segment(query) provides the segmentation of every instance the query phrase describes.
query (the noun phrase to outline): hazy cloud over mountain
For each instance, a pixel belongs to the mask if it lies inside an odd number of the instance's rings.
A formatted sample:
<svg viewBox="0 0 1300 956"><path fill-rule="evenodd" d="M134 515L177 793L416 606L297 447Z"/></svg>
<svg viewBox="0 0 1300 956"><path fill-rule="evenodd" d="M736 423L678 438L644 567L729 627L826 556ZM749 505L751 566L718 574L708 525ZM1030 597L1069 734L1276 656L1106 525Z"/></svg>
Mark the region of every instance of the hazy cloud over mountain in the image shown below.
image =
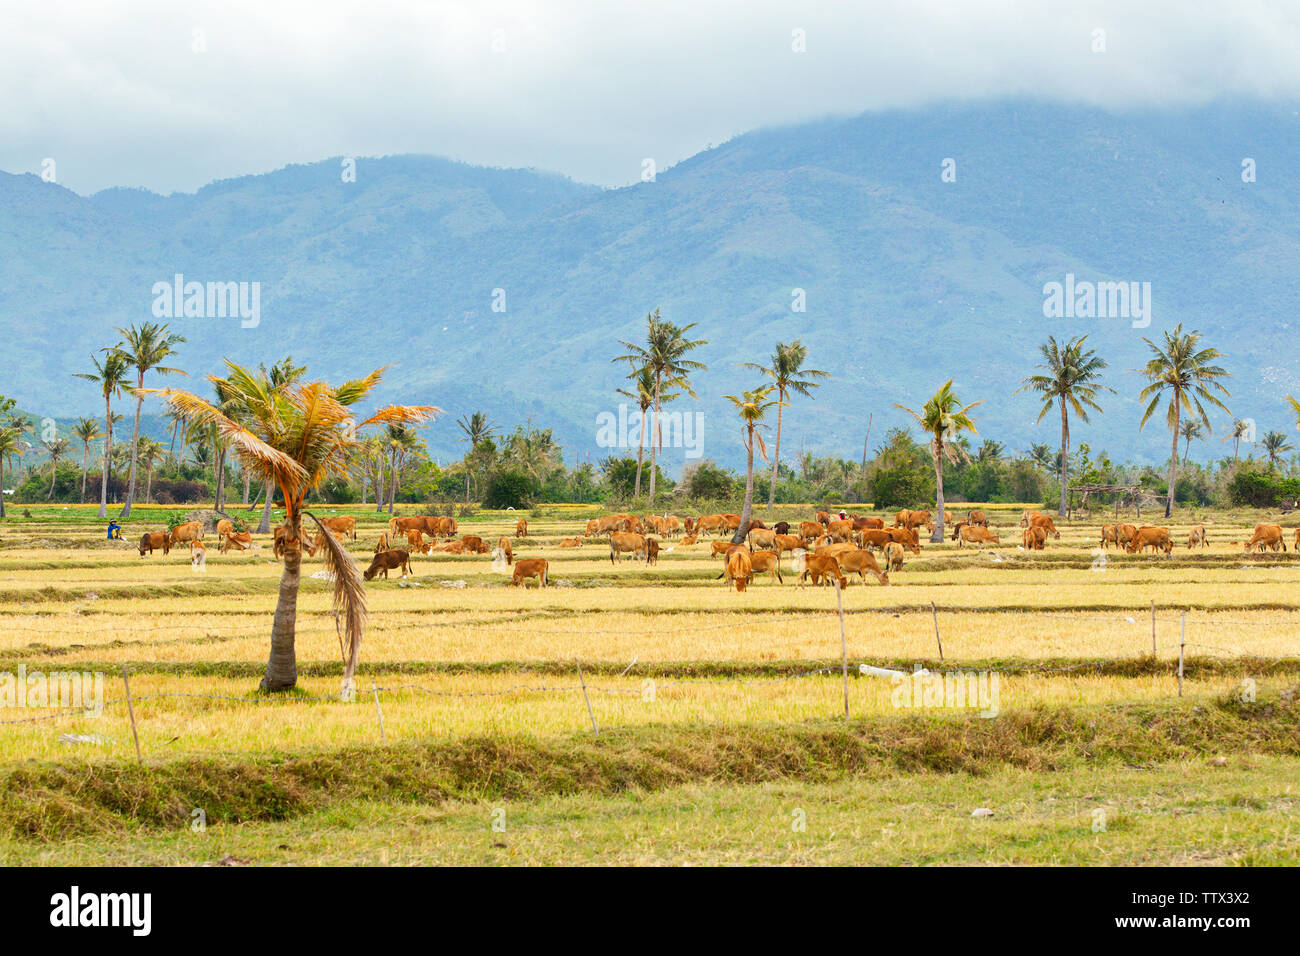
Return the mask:
<svg viewBox="0 0 1300 956"><path fill-rule="evenodd" d="M479 164L549 168L583 181L615 186L636 181L646 157L663 167L755 127L941 100L1026 95L1110 107L1200 103L1220 95L1293 98L1300 94L1300 4L1241 0L1225 4L1162 0L1058 4L1039 0L777 3L773 2L537 3L338 2L334 0L238 0L180 5L166 0L89 4L56 2L6 4L0 16L0 170L39 171L44 158L56 160L59 182L84 193L115 185L190 191L211 180L336 155L435 153Z"/></svg>

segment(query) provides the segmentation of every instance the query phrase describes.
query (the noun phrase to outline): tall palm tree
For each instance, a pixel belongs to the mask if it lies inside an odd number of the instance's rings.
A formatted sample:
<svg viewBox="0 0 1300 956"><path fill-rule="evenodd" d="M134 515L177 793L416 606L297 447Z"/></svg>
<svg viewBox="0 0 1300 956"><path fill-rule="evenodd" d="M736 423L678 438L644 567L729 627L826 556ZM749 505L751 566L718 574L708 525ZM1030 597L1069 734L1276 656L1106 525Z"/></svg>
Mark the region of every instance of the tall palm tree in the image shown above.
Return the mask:
<svg viewBox="0 0 1300 956"><path fill-rule="evenodd" d="M1276 431L1269 431L1259 443L1267 455L1270 471L1276 466L1282 454L1293 449L1294 447L1284 433Z"/></svg>
<svg viewBox="0 0 1300 956"><path fill-rule="evenodd" d="M133 325L126 329L117 328L124 340L113 348L125 358L136 375L135 391L137 400L130 451L128 487L121 517L128 517L134 500L136 485L136 468L138 457L139 431L144 393L142 389L146 372L153 371L161 375L184 374L180 369L163 366L162 363L175 353L175 346L186 341L184 337L168 332L168 326L145 322L138 328Z"/></svg>
<svg viewBox="0 0 1300 956"><path fill-rule="evenodd" d="M1053 463L1053 456L1049 446L1045 443L1032 443L1029 453L1030 460L1035 466L1046 470L1052 467Z"/></svg>
<svg viewBox="0 0 1300 956"><path fill-rule="evenodd" d="M897 407L909 413L930 437L929 445L936 477L936 514L931 542L943 542L944 528L943 462L945 457L955 462L966 454L955 442L963 431L978 434L969 412L983 400L964 406L953 391L951 378L926 402L920 413L896 403Z"/></svg>
<svg viewBox="0 0 1300 956"><path fill-rule="evenodd" d="M1189 419L1181 423L1180 428L1180 435L1185 439L1185 445L1183 462L1185 466L1188 461L1191 440L1202 438L1205 432L1202 424L1194 420Z"/></svg>
<svg viewBox="0 0 1300 956"><path fill-rule="evenodd" d="M1108 364L1096 355L1095 350L1085 348L1086 335L1071 339L1061 346L1052 335L1039 349L1046 362L1036 366L1044 372L1025 378L1017 392L1031 390L1042 396L1044 402L1037 420L1041 422L1054 405L1059 405L1061 421L1059 515L1064 517L1067 511L1069 436L1069 410L1073 409L1081 421L1088 422L1088 409L1100 412L1101 408L1096 402L1097 391L1102 388L1113 393L1113 389L1098 384L1101 372Z"/></svg>
<svg viewBox="0 0 1300 956"><path fill-rule="evenodd" d="M100 504L98 516L102 518L107 516L107 495L110 473L114 415L112 411L112 399L120 396L123 389L130 391L130 364L123 354L114 349L106 350L103 363L94 354L90 357L95 367L95 373L75 373L74 377L85 379L97 383L105 402L105 439L101 480Z"/></svg>
<svg viewBox="0 0 1300 956"><path fill-rule="evenodd" d="M272 628L270 654L261 686L264 691L277 692L293 689L297 678L295 642L297 600L300 582L303 500L332 476L346 476L361 440L357 431L370 425L411 424L425 421L441 410L428 406L388 406L357 422L350 409L376 386L384 369L379 369L362 378L335 387L323 382L294 382L281 388L273 387L265 376L227 361L227 377L210 377L219 394L226 396L245 420L238 422L212 403L192 393L173 389L149 389L202 424L215 426L246 467L280 487L285 507L284 566ZM365 591L360 572L340 541L312 515L325 545L326 568L334 574L334 605L343 623L346 640L344 676L345 689L352 686L366 614Z"/></svg>
<svg viewBox="0 0 1300 956"><path fill-rule="evenodd" d="M1231 375L1218 365L1209 364L1222 356L1215 348L1199 348L1202 336L1199 331L1184 333L1180 322L1173 331L1165 331L1163 346L1158 346L1149 339L1144 338L1153 355L1142 371L1150 383L1140 393L1140 399L1151 398L1140 422L1141 430L1159 406L1163 396L1168 393L1166 420L1172 434L1172 441L1165 518L1172 517L1177 473L1177 442L1180 436L1181 415L1184 410L1198 413L1206 431L1211 430L1207 414L1202 402L1207 402L1225 411L1229 411L1216 395L1231 396L1220 380Z"/></svg>
<svg viewBox="0 0 1300 956"><path fill-rule="evenodd" d="M389 456L391 479L391 489L389 494L388 513L393 515L393 506L398 488L398 478L400 470L410 455L419 446L419 440L411 427L401 423L390 423L386 427L382 440Z"/></svg>
<svg viewBox="0 0 1300 956"><path fill-rule="evenodd" d="M17 428L7 425L0 427L0 518L5 517L5 497L3 493L4 483L4 468L6 461L10 461L15 456L23 455L26 447Z"/></svg>
<svg viewBox="0 0 1300 956"><path fill-rule="evenodd" d="M1249 435L1252 427L1252 423L1244 419L1240 419L1234 418L1231 426L1221 443L1230 440L1234 441L1234 464L1239 460L1239 445L1241 440Z"/></svg>
<svg viewBox="0 0 1300 956"><path fill-rule="evenodd" d="M768 455L759 429L767 427L761 423L767 412L772 406L781 404L778 399L769 398L775 386L765 385L753 390L744 392L740 398L730 395L724 396L732 402L744 424L742 433L747 455L746 488L740 524L733 538L734 543L743 543L748 533L752 514L754 483L754 451L756 443L765 461Z"/></svg>
<svg viewBox="0 0 1300 956"><path fill-rule="evenodd" d="M490 422L486 413L481 411L477 411L468 416L463 416L456 422L466 436L457 440L461 441L468 441L471 445L471 453L476 450L483 441L499 434L497 425ZM470 468L467 460L465 470L465 503L468 504L470 491Z"/></svg>
<svg viewBox="0 0 1300 956"><path fill-rule="evenodd" d="M681 327L660 318L660 313L658 309L647 316L647 338L644 346L621 340L620 344L629 350L627 354L616 357L613 361L629 361L635 366L647 366L651 371L654 379L653 414L649 500L650 508L655 507L657 454L662 438L659 421L662 404L661 390L669 382L694 398L695 394L690 385L688 376L691 371L706 370L706 365L685 357L692 351L708 342L704 340L690 340L684 337L697 323L691 323Z"/></svg>
<svg viewBox="0 0 1300 956"><path fill-rule="evenodd" d="M157 464L163 457L163 445L150 437L146 436L139 441L137 455L140 465L146 469L146 488L144 498L144 503L149 503L151 496L152 473Z"/></svg>
<svg viewBox="0 0 1300 956"><path fill-rule="evenodd" d="M97 440L103 435L96 420L92 418L83 417L78 419L73 428L73 434L83 442L83 459L81 471L81 490L79 503L84 505L87 475L89 448L90 442Z"/></svg>
<svg viewBox="0 0 1300 956"><path fill-rule="evenodd" d="M648 366L634 366L634 372L627 377L635 379L636 385L636 393L623 389L616 389L617 393L636 401L640 411L640 423L637 466L634 484L634 499L639 498L644 455L647 412L654 404L654 384L653 373ZM660 401L665 404L680 396L680 392L661 392Z"/></svg>
<svg viewBox="0 0 1300 956"><path fill-rule="evenodd" d="M990 463L1001 461L1005 456L1005 446L1000 442L990 439L985 439L981 444L976 454L976 461Z"/></svg>
<svg viewBox="0 0 1300 956"><path fill-rule="evenodd" d="M65 438L56 437L50 440L43 440L42 443L50 458L51 481L47 500L52 500L57 476L57 466L59 462L67 453L71 447L71 442Z"/></svg>
<svg viewBox="0 0 1300 956"><path fill-rule="evenodd" d="M824 379L830 377L830 372L814 369L803 369L803 364L807 357L807 348L798 339L791 343L778 343L768 366L746 363L742 366L755 370L771 379L778 393L779 401L777 415L776 438L772 462L772 471L767 509L770 514L774 508L775 494L778 477L780 452L783 424L783 410L792 391L811 398L811 389L820 386L814 379Z"/></svg>

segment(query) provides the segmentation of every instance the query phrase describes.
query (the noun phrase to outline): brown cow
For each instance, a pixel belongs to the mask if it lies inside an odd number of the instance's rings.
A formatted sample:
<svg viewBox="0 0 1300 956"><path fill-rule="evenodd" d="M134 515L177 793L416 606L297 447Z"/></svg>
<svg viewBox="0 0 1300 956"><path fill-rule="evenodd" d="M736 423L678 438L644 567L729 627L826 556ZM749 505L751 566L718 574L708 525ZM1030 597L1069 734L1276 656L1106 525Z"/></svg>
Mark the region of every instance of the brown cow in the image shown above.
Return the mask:
<svg viewBox="0 0 1300 956"><path fill-rule="evenodd" d="M959 547L963 547L968 543L978 544L985 543L1000 544L999 536L986 527L969 525L964 523L960 525L961 531L959 543Z"/></svg>
<svg viewBox="0 0 1300 956"><path fill-rule="evenodd" d="M839 563L834 556L827 554L810 554L805 557L805 569L800 576L799 587L803 587L803 581L810 577L815 585L820 585L824 576L828 585L833 580L838 580L841 587L847 587L847 580L840 571Z"/></svg>
<svg viewBox="0 0 1300 956"><path fill-rule="evenodd" d="M728 586L734 585L737 592L744 592L753 577L753 570L750 552L739 547L728 557L725 573L726 582Z"/></svg>
<svg viewBox="0 0 1300 956"><path fill-rule="evenodd" d="M514 559L512 545L510 539L504 536L499 538L497 549L503 553L509 565L513 564Z"/></svg>
<svg viewBox="0 0 1300 956"><path fill-rule="evenodd" d="M446 537L454 537L458 532L458 525L456 519L450 516L437 517L437 521L439 526L437 534Z"/></svg>
<svg viewBox="0 0 1300 956"><path fill-rule="evenodd" d="M1136 534L1127 547L1128 553L1139 553L1148 547L1158 551L1163 550L1167 557L1171 555L1173 546L1167 527L1143 526L1138 528Z"/></svg>
<svg viewBox="0 0 1300 956"><path fill-rule="evenodd" d="M584 534L584 537L590 537L598 534L599 522L597 519L589 519L586 523Z"/></svg>
<svg viewBox="0 0 1300 956"><path fill-rule="evenodd" d="M662 532L666 538L678 533L681 529L681 523L677 517L673 515L665 515L662 520Z"/></svg>
<svg viewBox="0 0 1300 956"><path fill-rule="evenodd" d="M886 563L886 570L889 571L901 570L904 563L904 550L902 545L896 542L889 542L884 549L884 555Z"/></svg>
<svg viewBox="0 0 1300 956"><path fill-rule="evenodd" d="M733 533L739 529L741 522L741 515L732 513L723 513L722 518L724 519L726 531Z"/></svg>
<svg viewBox="0 0 1300 956"><path fill-rule="evenodd" d="M516 522L515 535L517 537L527 537L528 533L528 528L526 519L521 519Z"/></svg>
<svg viewBox="0 0 1300 956"><path fill-rule="evenodd" d="M968 526L968 522L963 520L961 521L957 521L952 527L952 532L949 539L955 541L960 538L960 530L964 527Z"/></svg>
<svg viewBox="0 0 1300 956"><path fill-rule="evenodd" d="M874 575L880 584L888 586L889 582L887 573L881 571L873 554L864 550L855 550L839 556L837 558L841 571L847 574L858 572L864 587L866 573L870 572Z"/></svg>
<svg viewBox="0 0 1300 956"><path fill-rule="evenodd" d="M883 531L892 540L901 544L907 549L916 554L920 554L921 548L918 535L915 529L899 528L888 528ZM864 536L870 532L863 532Z"/></svg>
<svg viewBox="0 0 1300 956"><path fill-rule="evenodd" d="M582 538L564 538L558 543L558 547L565 548L581 548L583 544Z"/></svg>
<svg viewBox="0 0 1300 956"><path fill-rule="evenodd" d="M216 534L219 541L228 533L234 530L234 524L230 519L222 518L217 522L216 529Z"/></svg>
<svg viewBox="0 0 1300 956"><path fill-rule="evenodd" d="M1047 534L1046 529L1041 527L1026 527L1022 533L1024 548L1027 550L1044 550Z"/></svg>
<svg viewBox="0 0 1300 956"><path fill-rule="evenodd" d="M403 534L411 530L427 531L426 516L393 516L388 523L388 531L390 535L396 536L399 532Z"/></svg>
<svg viewBox="0 0 1300 956"><path fill-rule="evenodd" d="M1043 527L1045 531L1050 532L1055 539L1060 539L1061 536L1054 523L1053 519L1050 515L1039 513L1035 513L1029 516L1029 527Z"/></svg>
<svg viewBox="0 0 1300 956"><path fill-rule="evenodd" d="M684 546L690 546L697 543L697 536L692 533L690 534L686 534L682 539L681 544Z"/></svg>
<svg viewBox="0 0 1300 956"><path fill-rule="evenodd" d="M816 522L802 521L799 526L799 535L806 540L822 536L824 529L820 523Z"/></svg>
<svg viewBox="0 0 1300 956"><path fill-rule="evenodd" d="M143 533L139 547L139 553L142 558L148 550L150 556L155 548L162 548L164 555L168 555L171 547L170 536L168 532Z"/></svg>
<svg viewBox="0 0 1300 956"><path fill-rule="evenodd" d="M363 574L364 580L370 580L380 573L387 579L389 570L401 568L402 573L401 577L405 578L410 571L409 552L404 549L392 549L374 555L369 567Z"/></svg>
<svg viewBox="0 0 1300 956"><path fill-rule="evenodd" d="M1137 526L1132 524L1120 524L1116 526L1116 543L1121 547L1127 548L1127 546L1137 532Z"/></svg>
<svg viewBox="0 0 1300 956"><path fill-rule="evenodd" d="M433 550L462 556L465 552L465 543L462 541L451 541Z"/></svg>
<svg viewBox="0 0 1300 956"><path fill-rule="evenodd" d="M659 540L653 537L646 536L646 559L647 565L656 564L659 553Z"/></svg>
<svg viewBox="0 0 1300 956"><path fill-rule="evenodd" d="M825 528L829 525L831 519L829 513L825 511L819 510L815 512L815 520Z"/></svg>
<svg viewBox="0 0 1300 956"><path fill-rule="evenodd" d="M780 554L786 551L791 551L805 547L805 540L796 535L784 534L776 534L774 537L775 550Z"/></svg>
<svg viewBox="0 0 1300 956"><path fill-rule="evenodd" d="M430 545L423 540L423 531L416 529L409 529L406 533L408 548L412 553L419 552L428 555L431 549Z"/></svg>
<svg viewBox="0 0 1300 956"><path fill-rule="evenodd" d="M220 553L227 553L233 546L241 551L245 550L251 541L251 534L248 532L242 532L238 533L231 531L226 534L223 538L219 549Z"/></svg>
<svg viewBox="0 0 1300 956"><path fill-rule="evenodd" d="M855 531L860 531L870 529L884 529L884 522L883 518L871 516L861 516L852 519L852 526Z"/></svg>
<svg viewBox="0 0 1300 956"><path fill-rule="evenodd" d="M724 540L718 540L711 543L711 557L722 555L727 556L733 547L740 547L740 545L735 545L728 539Z"/></svg>
<svg viewBox="0 0 1300 956"><path fill-rule="evenodd" d="M203 537L202 523L197 520L176 525L171 531L169 537L169 544L174 547L178 544L195 540L202 541Z"/></svg>
<svg viewBox="0 0 1300 956"><path fill-rule="evenodd" d="M527 588L527 579L535 577L539 583L539 588L547 588L548 578L548 561L543 558L533 558L531 559L521 559L514 566L511 585Z"/></svg>
<svg viewBox="0 0 1300 956"><path fill-rule="evenodd" d="M610 558L611 564L615 564L617 555L624 552L630 553L634 559L646 557L648 547L646 537L642 534L630 532L612 532L610 538Z"/></svg>
<svg viewBox="0 0 1300 956"><path fill-rule="evenodd" d="M1103 525L1101 529L1101 539L1100 544L1104 550L1108 544L1119 544L1118 537L1118 525Z"/></svg>
<svg viewBox="0 0 1300 956"><path fill-rule="evenodd" d="M854 536L854 529L852 520L833 520L827 526L827 531L830 536L836 540L843 542L852 540Z"/></svg>
<svg viewBox="0 0 1300 956"><path fill-rule="evenodd" d="M768 550L762 550L751 553L749 557L752 571L751 577L760 573L768 573L779 583L783 583L779 563L779 555L775 552Z"/></svg>
<svg viewBox="0 0 1300 956"><path fill-rule="evenodd" d="M356 540L355 522L355 518L351 516L338 516L326 519L321 523L338 535L350 537L352 540Z"/></svg>
<svg viewBox="0 0 1300 956"><path fill-rule="evenodd" d="M387 532L381 532L374 548L374 552L378 553L389 549L389 536Z"/></svg>
<svg viewBox="0 0 1300 956"><path fill-rule="evenodd" d="M1274 551L1280 547L1283 552L1287 552L1287 547L1283 539L1281 526L1269 524L1256 524L1252 538L1245 545L1245 553L1249 553L1258 546L1261 550L1266 547Z"/></svg>
<svg viewBox="0 0 1300 956"><path fill-rule="evenodd" d="M968 512L967 523L973 526L977 526L987 528L989 525L986 513L980 509L973 509Z"/></svg>
<svg viewBox="0 0 1300 956"><path fill-rule="evenodd" d="M489 549L480 536L472 535L462 535L461 540L466 551L472 553L485 554L489 553Z"/></svg>
<svg viewBox="0 0 1300 956"><path fill-rule="evenodd" d="M1208 541L1204 525L1196 525L1190 531L1188 541L1188 546L1189 550L1198 544L1203 547L1208 547Z"/></svg>
<svg viewBox="0 0 1300 956"><path fill-rule="evenodd" d="M763 529L754 529L749 532L748 539L751 549L768 550L776 550L776 532L771 530Z"/></svg>
<svg viewBox="0 0 1300 956"><path fill-rule="evenodd" d="M790 533L790 523L786 521L780 521L775 524L772 530L774 530L777 535L785 535Z"/></svg>

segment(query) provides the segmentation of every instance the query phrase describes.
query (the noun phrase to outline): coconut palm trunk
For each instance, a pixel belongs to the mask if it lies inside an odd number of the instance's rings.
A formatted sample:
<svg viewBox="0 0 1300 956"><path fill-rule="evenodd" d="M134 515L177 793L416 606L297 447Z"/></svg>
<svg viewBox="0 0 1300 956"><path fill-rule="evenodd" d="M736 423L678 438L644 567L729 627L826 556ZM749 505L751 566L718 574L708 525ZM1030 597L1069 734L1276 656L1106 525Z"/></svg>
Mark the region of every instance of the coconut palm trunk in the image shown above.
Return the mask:
<svg viewBox="0 0 1300 956"><path fill-rule="evenodd" d="M270 521L273 502L273 487L269 479L265 484L265 497L262 515L257 528L257 533L262 534L270 533Z"/></svg>
<svg viewBox="0 0 1300 956"><path fill-rule="evenodd" d="M638 439L638 447L637 466L634 484L634 499L639 498L640 493L641 479L644 457L644 443L646 424L646 410L643 406L641 410L640 429Z"/></svg>
<svg viewBox="0 0 1300 956"><path fill-rule="evenodd" d="M741 516L741 522L733 539L733 543L742 543L746 540L752 517L754 482L754 427L751 423L748 427L747 444L747 464L746 487Z"/></svg>
<svg viewBox="0 0 1300 956"><path fill-rule="evenodd" d="M297 602L301 575L300 516L295 514L285 520L289 527L283 561L283 568L273 622L270 651L266 671L261 683L262 690L272 692L290 689L296 685L297 673L295 643Z"/></svg>
<svg viewBox="0 0 1300 956"><path fill-rule="evenodd" d="M124 518L129 517L134 499L136 486L136 475L140 420L142 412L143 394L137 390L137 408L135 412L129 459L129 472L127 494L120 516ZM137 378L138 388L143 388L143 372L140 372Z"/></svg>
<svg viewBox="0 0 1300 956"><path fill-rule="evenodd" d="M98 515L101 519L107 516L107 494L112 446L112 423L111 400L106 398L106 425L105 442L101 475L101 487L100 504Z"/></svg>
<svg viewBox="0 0 1300 956"><path fill-rule="evenodd" d="M89 443L83 443L83 463L81 471L81 490L79 500L79 504L84 504L85 500L87 479L88 459Z"/></svg>
<svg viewBox="0 0 1300 956"><path fill-rule="evenodd" d="M1068 414L1065 397L1061 396L1060 400L1061 422L1061 458L1060 479L1061 483L1058 516L1065 518L1067 510L1068 469L1069 441L1069 433Z"/></svg>
<svg viewBox="0 0 1300 956"><path fill-rule="evenodd" d="M783 410L786 399L786 392L782 389L779 394L780 403L778 407L775 441L772 463L772 471L767 509L769 515L774 511L775 494L778 477L783 417Z"/></svg>
<svg viewBox="0 0 1300 956"><path fill-rule="evenodd" d="M1179 431L1181 407L1179 401L1179 394L1175 391L1172 400L1174 405L1172 431L1173 435L1169 471L1168 486L1168 492L1165 515L1166 519L1171 518L1174 505L1177 468L1177 442L1179 438Z"/></svg>
<svg viewBox="0 0 1300 956"><path fill-rule="evenodd" d="M944 496L942 459L943 455L942 445L936 441L931 444L932 455L936 479L936 513L934 523L934 529L931 539L931 543L942 543L944 536L945 500Z"/></svg>
<svg viewBox="0 0 1300 956"><path fill-rule="evenodd" d="M651 454L651 468L649 480L649 490L648 497L650 507L653 511L656 493L657 449L653 436L650 444ZM660 376L656 372L653 403L653 429L657 434L660 411Z"/></svg>

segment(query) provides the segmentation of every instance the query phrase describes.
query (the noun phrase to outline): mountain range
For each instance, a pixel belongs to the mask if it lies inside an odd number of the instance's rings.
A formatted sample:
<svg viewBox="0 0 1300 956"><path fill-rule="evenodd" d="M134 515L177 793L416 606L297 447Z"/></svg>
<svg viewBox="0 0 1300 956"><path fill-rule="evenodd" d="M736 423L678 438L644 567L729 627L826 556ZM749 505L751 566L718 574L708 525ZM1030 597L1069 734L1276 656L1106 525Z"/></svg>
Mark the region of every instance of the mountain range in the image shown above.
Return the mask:
<svg viewBox="0 0 1300 956"><path fill-rule="evenodd" d="M229 316L172 318L172 327L188 338L176 361L194 377L221 370L221 360L269 364L286 354L332 381L388 365L378 400L440 405L447 413L424 433L437 459L464 453L453 418L481 409L507 428L525 420L553 429L569 463L611 453L598 444L597 415L617 412L628 366L611 363L655 308L709 343L697 352L709 369L692 376L699 399L680 398L674 408L703 414L702 455L732 465L743 463L739 421L726 398L758 381L740 362L766 363L776 342L800 339L809 347L808 365L833 373L811 400L797 396L786 411L784 449L858 458L870 415L873 442L908 419L894 402L917 408L949 377L964 402L976 401L979 432L1016 450L1060 440L1055 412L1036 425L1040 401L1015 391L1038 361L1041 342L1084 334L1110 364L1102 414L1072 436L1123 461L1159 461L1170 445L1161 420L1138 430L1145 342L1181 322L1225 354L1233 415L1255 419L1259 433L1294 426L1284 395L1300 393L1300 359L1289 345L1300 274L1300 116L1293 104L1253 101L1116 112L1074 104L999 100L836 117L746 133L626 188L602 189L542 171L477 167L429 156L334 159L220 181L187 195L120 188L83 196L33 175L0 173L0 333L6 343L0 390L37 415L102 414L93 385L71 378L127 324L153 319L160 282L258 282L261 310L255 327ZM1150 283L1150 325L1129 317L1045 316L1045 286L1068 283ZM1228 416L1217 416L1214 435L1192 458L1219 457ZM664 464L676 472L684 452L670 448Z"/></svg>

